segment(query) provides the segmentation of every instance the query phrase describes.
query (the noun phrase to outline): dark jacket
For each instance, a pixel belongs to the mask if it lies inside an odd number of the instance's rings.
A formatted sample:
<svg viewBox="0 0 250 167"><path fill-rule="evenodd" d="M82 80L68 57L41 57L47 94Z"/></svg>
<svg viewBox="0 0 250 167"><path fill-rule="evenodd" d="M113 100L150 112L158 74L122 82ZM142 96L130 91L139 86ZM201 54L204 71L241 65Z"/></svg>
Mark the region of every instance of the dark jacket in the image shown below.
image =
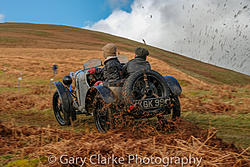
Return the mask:
<svg viewBox="0 0 250 167"><path fill-rule="evenodd" d="M148 61L147 61L144 59L139 57L135 57L135 58L131 60L124 66L122 72L123 70L123 77L127 77L133 73L139 71L144 70L146 71L151 70L151 66Z"/></svg>
<svg viewBox="0 0 250 167"><path fill-rule="evenodd" d="M122 67L118 59L116 58L118 57L112 57L105 60L104 65L105 65L102 71L103 75L103 81L108 82L115 82L121 79L121 73Z"/></svg>

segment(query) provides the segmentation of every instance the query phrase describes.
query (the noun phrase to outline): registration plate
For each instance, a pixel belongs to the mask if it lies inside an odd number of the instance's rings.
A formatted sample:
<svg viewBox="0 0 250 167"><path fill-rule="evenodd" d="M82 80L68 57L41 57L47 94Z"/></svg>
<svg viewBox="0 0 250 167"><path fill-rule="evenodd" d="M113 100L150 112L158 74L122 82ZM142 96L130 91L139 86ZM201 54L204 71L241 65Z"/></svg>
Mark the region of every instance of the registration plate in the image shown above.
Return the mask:
<svg viewBox="0 0 250 167"><path fill-rule="evenodd" d="M168 98L149 98L151 99L139 100L135 100L134 102L134 106L144 109L154 109L158 108L163 107L170 104L170 99Z"/></svg>

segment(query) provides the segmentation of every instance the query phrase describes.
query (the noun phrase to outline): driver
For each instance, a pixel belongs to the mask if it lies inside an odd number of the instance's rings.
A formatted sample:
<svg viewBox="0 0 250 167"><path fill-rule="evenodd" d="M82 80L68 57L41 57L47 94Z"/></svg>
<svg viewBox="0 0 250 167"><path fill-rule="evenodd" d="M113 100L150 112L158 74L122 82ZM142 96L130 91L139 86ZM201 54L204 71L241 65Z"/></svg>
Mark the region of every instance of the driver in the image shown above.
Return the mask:
<svg viewBox="0 0 250 167"><path fill-rule="evenodd" d="M122 70L123 72L123 76L126 78L133 73L139 71L144 70L146 71L151 70L151 67L148 61L146 61L147 57L149 54L148 50L144 48L139 47L135 49L135 58L131 60L124 66Z"/></svg>
<svg viewBox="0 0 250 167"><path fill-rule="evenodd" d="M108 83L112 83L114 84L121 79L121 74L122 66L117 57L117 47L116 45L112 43L108 43L102 48L103 52L103 57L105 58L104 65L105 65L103 69L102 70L104 85L108 82Z"/></svg>

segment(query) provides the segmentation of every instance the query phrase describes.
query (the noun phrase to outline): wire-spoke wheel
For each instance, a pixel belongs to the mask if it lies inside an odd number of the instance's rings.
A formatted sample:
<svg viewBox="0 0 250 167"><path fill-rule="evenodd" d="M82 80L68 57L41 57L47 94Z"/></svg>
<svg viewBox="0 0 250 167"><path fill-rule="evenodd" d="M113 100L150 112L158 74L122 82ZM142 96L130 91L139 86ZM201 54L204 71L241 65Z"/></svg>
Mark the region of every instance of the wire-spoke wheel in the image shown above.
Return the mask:
<svg viewBox="0 0 250 167"><path fill-rule="evenodd" d="M168 86L164 78L157 72L152 70L150 71L139 71L131 75L125 82L123 88L123 92L126 105L129 107L134 105L133 101L138 100L145 100L155 98L168 98L170 94L170 91ZM138 108L131 112L130 113L134 115L134 117L138 118L149 117L155 116L156 112L165 113L165 108L163 107L154 109L142 109Z"/></svg>
<svg viewBox="0 0 250 167"><path fill-rule="evenodd" d="M68 113L63 110L63 106L62 101L59 95L58 91L55 91L54 95L53 96L53 106L54 114L56 118L56 119L61 126L70 125L70 117Z"/></svg>
<svg viewBox="0 0 250 167"><path fill-rule="evenodd" d="M95 99L94 105L95 107L94 113L93 111L96 126L99 132L104 133L108 131L108 130L113 128L113 124L112 107L109 105L105 104L104 100L98 95L97 95Z"/></svg>

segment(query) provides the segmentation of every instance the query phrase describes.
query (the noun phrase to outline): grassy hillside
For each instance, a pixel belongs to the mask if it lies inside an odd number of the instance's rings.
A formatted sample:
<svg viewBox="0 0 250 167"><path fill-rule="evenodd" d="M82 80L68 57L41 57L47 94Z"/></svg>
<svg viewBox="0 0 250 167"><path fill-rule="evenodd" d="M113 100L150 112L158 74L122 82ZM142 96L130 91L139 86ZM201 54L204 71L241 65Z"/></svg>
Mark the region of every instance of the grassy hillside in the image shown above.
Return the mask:
<svg viewBox="0 0 250 167"><path fill-rule="evenodd" d="M18 48L40 48L63 49L78 49L99 50L108 42L112 42L116 43L121 51L132 51L138 46L143 46L143 44L123 38L103 33L72 27L57 25L44 25L38 24L16 23L0 23L0 47L5 48L5 47ZM187 74L207 82L219 84L227 84L232 85L237 84L244 85L250 83L250 76L242 74L229 70L218 67L189 58L166 51L154 47L148 46L151 56L157 58L182 71Z"/></svg>
<svg viewBox="0 0 250 167"><path fill-rule="evenodd" d="M153 47L149 47L151 55L149 59L153 69L164 75L168 74L177 78L181 85L183 90L180 98L182 111L182 116L177 122L175 131L159 131L155 129L158 123L156 119L132 120L125 127L112 130L106 134L97 133L94 121L92 116L79 115L72 126L60 126L56 121L52 108L52 97L55 89L50 83L50 79L60 80L71 71L75 72L82 68L83 63L92 58L102 58L101 48L108 42L113 42L117 44L122 54L132 58L134 48L143 44L126 39L102 33L66 26L11 23L0 24L0 157L0 166L63 166L57 161L52 164L47 162L50 155L54 155L58 158L65 153L76 156L87 157L93 154L114 155L120 157L130 154L165 157L194 155L202 158L202 166L246 166L249 161L250 129L250 80L249 76L207 64ZM55 78L51 69L53 62L58 65L58 73ZM22 74L21 88L18 88L18 78Z"/></svg>

